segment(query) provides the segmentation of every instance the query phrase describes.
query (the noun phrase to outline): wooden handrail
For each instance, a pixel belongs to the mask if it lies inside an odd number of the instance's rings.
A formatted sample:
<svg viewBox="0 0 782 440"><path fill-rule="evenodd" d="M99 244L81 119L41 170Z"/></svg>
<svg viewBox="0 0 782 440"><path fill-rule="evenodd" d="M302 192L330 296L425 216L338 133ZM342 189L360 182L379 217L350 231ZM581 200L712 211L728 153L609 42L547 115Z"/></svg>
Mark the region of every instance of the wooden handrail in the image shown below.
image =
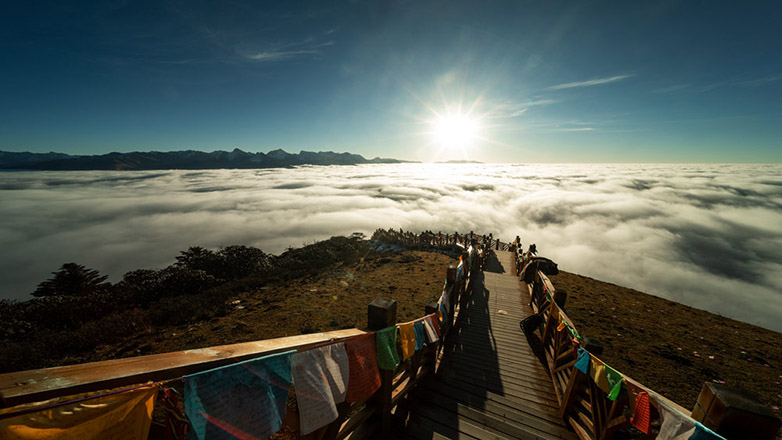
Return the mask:
<svg viewBox="0 0 782 440"><path fill-rule="evenodd" d="M608 398L606 393L598 388L590 378L575 367L576 356L575 345L569 330L560 330L556 328L561 318L578 336L578 331L575 324L554 300L556 292L553 284L546 275L538 270L533 285L526 285L526 293L537 300L532 303L534 311L543 315L543 329L539 332L544 349L549 374L560 406L559 411L560 417L569 424L580 439L610 439L619 430L629 425L630 421L625 414L629 404L627 393L622 393L617 400L613 401ZM686 416L691 415L689 411L646 386L618 371L623 377L623 381L644 391ZM657 404L651 399L652 406ZM533 291L539 295L533 296Z"/></svg>
<svg viewBox="0 0 782 440"><path fill-rule="evenodd" d="M367 333L363 330L354 328L340 330L196 349L80 364L0 374L0 393L10 406L49 399L54 397L126 386L148 381L164 381L254 358L290 350L304 351L324 344L337 342Z"/></svg>
<svg viewBox="0 0 782 440"><path fill-rule="evenodd" d="M139 383L164 381L180 379L184 376L242 361L291 350L303 351L366 334L367 330L352 328L340 330L180 351L65 366L0 374L0 395L5 405L12 406L46 400L57 397L134 385ZM444 290L450 301L449 315L443 326L441 340L436 344L429 344L412 358L400 363L396 371L382 375L384 384L376 395L364 402L341 404L339 419L303 438L339 439L346 438L370 438L380 426L377 416L382 408L390 414L396 405L401 400L424 379L436 372L444 341L456 321L461 296L470 288L470 269L465 263L463 279L446 279ZM462 239L468 242L467 235L417 234L389 231L399 244L451 249ZM389 401L384 405L379 395L387 392Z"/></svg>

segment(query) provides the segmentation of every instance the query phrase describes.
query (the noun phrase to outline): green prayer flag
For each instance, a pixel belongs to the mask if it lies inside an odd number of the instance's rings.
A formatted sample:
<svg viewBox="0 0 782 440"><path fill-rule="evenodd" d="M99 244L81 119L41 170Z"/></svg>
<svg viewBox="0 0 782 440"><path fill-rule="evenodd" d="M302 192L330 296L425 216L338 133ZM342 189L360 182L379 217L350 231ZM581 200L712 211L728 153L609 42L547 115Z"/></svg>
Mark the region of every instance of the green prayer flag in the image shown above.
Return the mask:
<svg viewBox="0 0 782 440"><path fill-rule="evenodd" d="M610 365L605 364L606 373L608 385L610 392L607 397L612 401L617 399L621 390L621 386L623 378L622 375L609 366Z"/></svg>
<svg viewBox="0 0 782 440"><path fill-rule="evenodd" d="M400 361L396 348L396 339L397 327L394 325L378 331L376 333L377 362L380 369L385 370L395 370Z"/></svg>

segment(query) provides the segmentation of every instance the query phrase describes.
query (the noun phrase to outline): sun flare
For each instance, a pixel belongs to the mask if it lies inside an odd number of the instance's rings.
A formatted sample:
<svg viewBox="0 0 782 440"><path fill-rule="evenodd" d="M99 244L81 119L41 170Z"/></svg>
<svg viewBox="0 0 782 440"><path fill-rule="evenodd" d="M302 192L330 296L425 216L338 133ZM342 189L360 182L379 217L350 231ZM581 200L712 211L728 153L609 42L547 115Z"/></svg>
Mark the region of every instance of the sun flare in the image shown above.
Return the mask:
<svg viewBox="0 0 782 440"><path fill-rule="evenodd" d="M464 149L471 146L478 137L480 127L477 120L466 114L456 113L457 114L439 115L432 122L432 134L435 142L445 149Z"/></svg>

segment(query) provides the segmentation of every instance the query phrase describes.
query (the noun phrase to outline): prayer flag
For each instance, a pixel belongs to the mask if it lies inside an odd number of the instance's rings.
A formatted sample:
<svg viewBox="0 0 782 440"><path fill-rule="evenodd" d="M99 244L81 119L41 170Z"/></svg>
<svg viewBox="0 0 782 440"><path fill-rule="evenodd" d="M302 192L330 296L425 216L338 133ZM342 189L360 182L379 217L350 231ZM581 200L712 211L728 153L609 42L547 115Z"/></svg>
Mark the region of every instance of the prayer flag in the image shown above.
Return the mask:
<svg viewBox="0 0 782 440"><path fill-rule="evenodd" d="M557 331L561 331L565 329L566 327L564 321L562 321L557 327Z"/></svg>
<svg viewBox="0 0 782 440"><path fill-rule="evenodd" d="M654 397L657 403L662 421L659 433L656 439L663 440L688 440L695 431L695 422L694 420L671 407L660 399Z"/></svg>
<svg viewBox="0 0 782 440"><path fill-rule="evenodd" d="M622 380L623 380L622 375L609 366L610 365L605 364L608 387L610 390L608 397L612 401L617 399L621 390Z"/></svg>
<svg viewBox="0 0 782 440"><path fill-rule="evenodd" d="M376 337L377 359L379 368L383 370L395 370L399 363L399 357L396 348L396 340L397 326L390 326L375 333Z"/></svg>
<svg viewBox="0 0 782 440"><path fill-rule="evenodd" d="M590 358L589 352L585 349L578 347L578 358L575 367L579 370L585 374L588 374L589 370Z"/></svg>
<svg viewBox="0 0 782 440"><path fill-rule="evenodd" d="M441 331L438 318L439 318L439 309L436 315L430 315L428 319L429 319L430 324L436 333L438 337L438 340L441 335Z"/></svg>
<svg viewBox="0 0 782 440"><path fill-rule="evenodd" d="M448 316L447 311L444 304L441 304L440 307L441 314L442 318L442 322L444 323L448 321Z"/></svg>
<svg viewBox="0 0 782 440"><path fill-rule="evenodd" d="M592 379L599 388L606 393L610 392L606 375L605 364L597 358L590 354L590 371L589 373Z"/></svg>
<svg viewBox="0 0 782 440"><path fill-rule="evenodd" d="M446 310L450 310L450 298L448 294L447 293L447 286L444 286L441 296L440 302L442 306L444 306Z"/></svg>
<svg viewBox="0 0 782 440"><path fill-rule="evenodd" d="M432 317L430 316L423 320L424 327L426 332L428 342L431 343L437 342L439 339L439 335L435 328L437 327L433 323Z"/></svg>
<svg viewBox="0 0 782 440"><path fill-rule="evenodd" d="M300 433L306 435L337 419L339 414L335 404L345 401L349 371L348 357L344 343L337 343L294 354L292 358L292 374L300 418Z"/></svg>
<svg viewBox="0 0 782 440"><path fill-rule="evenodd" d="M113 394L102 393L95 396L82 399L66 398L75 402L69 403L65 401L61 404L25 405L31 409L42 405L40 411L28 412L0 420L0 436L4 440L74 440L97 439L143 440L148 437L154 403L158 390L156 386L146 386ZM0 415L18 412L23 408L16 407L0 410Z"/></svg>
<svg viewBox="0 0 782 440"><path fill-rule="evenodd" d="M295 351L288 351L209 370L184 377L185 389L185 412L191 423L192 432L198 440L211 439L226 439L258 437L263 438L270 436L280 430L286 409L286 403L291 381L291 356Z"/></svg>
<svg viewBox="0 0 782 440"><path fill-rule="evenodd" d="M690 436L688 440L726 440L724 437L716 433L705 426L699 422L695 422L695 432Z"/></svg>
<svg viewBox="0 0 782 440"><path fill-rule="evenodd" d="M398 324L402 352L402 356L401 360L407 360L414 354L416 347L415 327L413 323Z"/></svg>
<svg viewBox="0 0 782 440"><path fill-rule="evenodd" d="M377 364L375 337L372 333L363 335L348 339L346 342L346 351L348 356L349 366L349 374L348 387L345 400L349 402L353 402L365 400L377 391L381 384L381 380Z"/></svg>
<svg viewBox="0 0 782 440"><path fill-rule="evenodd" d="M635 399L635 405L633 406L634 412L631 418L631 422L634 427L645 434L649 434L650 418L650 411L649 396L646 391L640 391Z"/></svg>
<svg viewBox="0 0 782 440"><path fill-rule="evenodd" d="M426 341L426 334L424 326L424 320L419 320L414 323L415 339L415 350L422 350L423 346Z"/></svg>
<svg viewBox="0 0 782 440"><path fill-rule="evenodd" d="M185 440L188 432L190 431L190 426L189 422L179 406L179 400L173 389L161 385L159 394L165 416L165 424L166 436L168 440Z"/></svg>

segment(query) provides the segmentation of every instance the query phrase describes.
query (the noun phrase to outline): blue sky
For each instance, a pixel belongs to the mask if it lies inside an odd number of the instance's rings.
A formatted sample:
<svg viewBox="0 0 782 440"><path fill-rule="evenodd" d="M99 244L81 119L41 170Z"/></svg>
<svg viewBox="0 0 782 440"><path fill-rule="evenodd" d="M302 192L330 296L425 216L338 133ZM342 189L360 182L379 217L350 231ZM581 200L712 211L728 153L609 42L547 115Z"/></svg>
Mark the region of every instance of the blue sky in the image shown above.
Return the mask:
<svg viewBox="0 0 782 440"><path fill-rule="evenodd" d="M625 2L469 2L447 1L258 2L122 1L90 3L28 1L5 5L0 23L0 150L97 154L114 151L201 149L285 150L331 150L415 160L471 159L509 162L782 162L782 2ZM434 133L444 130L469 138L453 146ZM475 125L475 132L463 133L454 115Z"/></svg>

